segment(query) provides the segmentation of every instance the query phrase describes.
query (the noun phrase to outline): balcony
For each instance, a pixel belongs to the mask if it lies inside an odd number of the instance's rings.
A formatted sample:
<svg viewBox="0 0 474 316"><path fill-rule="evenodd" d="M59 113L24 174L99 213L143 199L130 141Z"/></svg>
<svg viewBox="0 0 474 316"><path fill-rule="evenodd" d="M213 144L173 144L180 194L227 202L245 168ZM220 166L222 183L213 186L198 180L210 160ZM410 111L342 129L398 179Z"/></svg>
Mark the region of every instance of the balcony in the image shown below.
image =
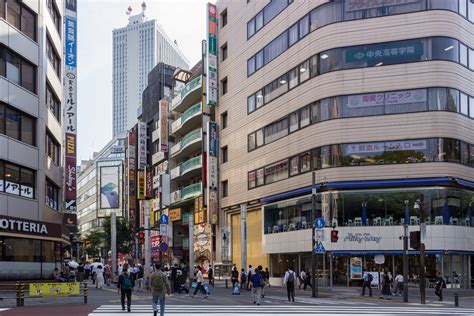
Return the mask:
<svg viewBox="0 0 474 316"><path fill-rule="evenodd" d="M185 135L178 143L171 147L170 154L174 159L180 155L188 155L200 149L201 145L202 137L202 129L198 128Z"/></svg>
<svg viewBox="0 0 474 316"><path fill-rule="evenodd" d="M202 183L200 182L198 183L192 184L183 188L180 190L175 191L171 193L171 204L174 205L182 203L201 195L202 193Z"/></svg>
<svg viewBox="0 0 474 316"><path fill-rule="evenodd" d="M200 101L202 93L202 83L201 76L199 76L187 83L181 90L176 97L174 97L172 101L170 110L182 113L188 108L196 102Z"/></svg>
<svg viewBox="0 0 474 316"><path fill-rule="evenodd" d="M189 108L176 120L172 123L171 128L171 134L178 135L183 135L187 133L192 130L193 126L196 126L196 123L200 123L200 116L202 113L202 105L200 102L195 104Z"/></svg>
<svg viewBox="0 0 474 316"><path fill-rule="evenodd" d="M171 179L175 179L180 178L183 180L185 176L187 178L195 176L201 173L202 163L202 159L201 155L196 157L195 157L188 160L184 162L172 170L171 171Z"/></svg>

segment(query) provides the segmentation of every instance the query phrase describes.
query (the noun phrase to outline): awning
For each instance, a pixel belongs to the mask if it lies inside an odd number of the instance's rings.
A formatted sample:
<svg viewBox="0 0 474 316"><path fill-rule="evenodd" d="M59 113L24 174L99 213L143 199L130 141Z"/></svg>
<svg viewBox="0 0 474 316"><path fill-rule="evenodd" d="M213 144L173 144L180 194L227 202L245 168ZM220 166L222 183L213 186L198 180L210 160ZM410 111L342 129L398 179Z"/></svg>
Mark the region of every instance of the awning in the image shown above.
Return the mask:
<svg viewBox="0 0 474 316"><path fill-rule="evenodd" d="M18 238L22 238L38 240L42 240L60 242L69 245L70 245L70 241L62 238L57 237L39 236L28 235L22 234L12 233L0 232L0 236L11 237Z"/></svg>
<svg viewBox="0 0 474 316"><path fill-rule="evenodd" d="M271 202L285 199L311 193L311 190L312 186L307 186L309 187L305 187L294 190L281 193L262 198L260 199L261 203L267 203ZM316 189L320 189L321 185L322 184L317 184L315 185Z"/></svg>
<svg viewBox="0 0 474 316"><path fill-rule="evenodd" d="M350 250L344 251L329 251L333 256L352 255L403 255L403 250L368 250L364 251L364 250L359 251L355 250ZM474 252L463 251L439 250L425 250L425 255L437 255L441 254L452 255L458 255L462 256L469 255L474 256ZM419 255L421 251L415 250L409 250L408 253L410 255Z"/></svg>

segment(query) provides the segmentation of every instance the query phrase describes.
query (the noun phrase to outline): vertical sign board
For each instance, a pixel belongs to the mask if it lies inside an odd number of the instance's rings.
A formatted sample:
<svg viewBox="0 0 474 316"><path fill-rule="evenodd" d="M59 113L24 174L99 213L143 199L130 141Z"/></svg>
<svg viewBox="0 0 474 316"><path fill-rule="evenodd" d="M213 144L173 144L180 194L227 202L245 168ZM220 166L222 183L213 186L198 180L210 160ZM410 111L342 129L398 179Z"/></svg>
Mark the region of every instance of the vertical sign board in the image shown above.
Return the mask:
<svg viewBox="0 0 474 316"><path fill-rule="evenodd" d="M137 198L139 200L144 200L145 198L145 190L146 192L145 183L146 183L145 178L145 172L141 170L138 170L137 175L138 175Z"/></svg>
<svg viewBox="0 0 474 316"><path fill-rule="evenodd" d="M206 203L209 211L209 217L212 224L217 224L218 216L218 204L217 200L218 180L218 161L217 154L218 150L217 129L217 123L208 121L207 124L207 136L206 140L207 142L207 154L207 162L207 193L206 197L207 199Z"/></svg>
<svg viewBox="0 0 474 316"><path fill-rule="evenodd" d="M66 0L64 39L65 37L64 58L64 69L65 69L63 82L64 88L64 114L65 144L66 148L65 155L65 190L64 194L65 200L65 210L71 212L76 212L76 160L77 153L76 149L77 121L77 12L76 14L77 6L76 0Z"/></svg>
<svg viewBox="0 0 474 316"><path fill-rule="evenodd" d="M139 122L138 125L138 169L144 169L146 165L147 161L146 150L147 152L147 126L145 122Z"/></svg>
<svg viewBox="0 0 474 316"><path fill-rule="evenodd" d="M152 169L150 168L146 168L146 197L148 198L152 198L153 196L153 178Z"/></svg>
<svg viewBox="0 0 474 316"><path fill-rule="evenodd" d="M128 135L128 149L127 153L128 165L128 207L129 207L128 211L130 227L131 232L133 235L136 231L136 168L136 138L137 136L135 127L131 129Z"/></svg>
<svg viewBox="0 0 474 316"><path fill-rule="evenodd" d="M160 127L161 125L160 132L159 147L161 152L167 152L168 150L168 102L164 100L160 100L162 101L159 101L159 107Z"/></svg>
<svg viewBox="0 0 474 316"><path fill-rule="evenodd" d="M216 4L207 3L207 35L208 49L206 50L207 54L207 71L206 76L207 80L206 85L206 104L208 105L217 106L217 99L218 93L217 82L217 21Z"/></svg>

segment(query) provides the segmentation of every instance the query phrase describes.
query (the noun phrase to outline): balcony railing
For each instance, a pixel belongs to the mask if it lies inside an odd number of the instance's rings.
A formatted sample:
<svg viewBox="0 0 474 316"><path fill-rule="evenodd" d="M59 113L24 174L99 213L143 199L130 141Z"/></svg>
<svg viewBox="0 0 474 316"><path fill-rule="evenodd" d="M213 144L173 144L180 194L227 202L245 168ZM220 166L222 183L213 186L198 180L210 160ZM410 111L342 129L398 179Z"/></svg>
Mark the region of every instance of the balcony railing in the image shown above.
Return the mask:
<svg viewBox="0 0 474 316"><path fill-rule="evenodd" d="M180 165L180 175L182 175L188 172L197 168L199 168L203 165L202 164L201 156L197 156L184 162Z"/></svg>
<svg viewBox="0 0 474 316"><path fill-rule="evenodd" d="M185 87L184 86L178 94L178 95L173 98L172 103L171 110L174 110L190 92L197 88L201 86L201 76L199 76L187 83Z"/></svg>
<svg viewBox="0 0 474 316"><path fill-rule="evenodd" d="M182 138L180 142L179 142L171 148L170 153L173 155L177 153L185 148L190 144L199 139L201 139L201 136L202 132L200 128L189 133Z"/></svg>
<svg viewBox="0 0 474 316"><path fill-rule="evenodd" d="M183 113L177 120L172 123L171 128L171 132L174 133L182 127L187 121L201 112L202 106L201 108L201 103L196 103L196 104L192 106Z"/></svg>
<svg viewBox="0 0 474 316"><path fill-rule="evenodd" d="M198 196L202 194L202 183L200 182L185 187L180 190L174 191L171 195L171 203L173 204L178 203L185 200Z"/></svg>

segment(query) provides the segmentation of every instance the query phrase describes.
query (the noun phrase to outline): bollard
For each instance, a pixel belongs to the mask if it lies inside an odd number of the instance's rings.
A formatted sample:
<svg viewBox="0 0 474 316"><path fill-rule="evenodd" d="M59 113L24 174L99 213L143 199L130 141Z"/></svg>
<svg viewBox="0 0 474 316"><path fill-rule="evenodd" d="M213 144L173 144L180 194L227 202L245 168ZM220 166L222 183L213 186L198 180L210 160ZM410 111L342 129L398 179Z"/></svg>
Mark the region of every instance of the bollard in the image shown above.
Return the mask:
<svg viewBox="0 0 474 316"><path fill-rule="evenodd" d="M85 280L83 284L84 284L83 294L84 296L84 304L87 304L88 296L88 286L86 281Z"/></svg>
<svg viewBox="0 0 474 316"><path fill-rule="evenodd" d="M228 288L228 279L225 279L225 288Z"/></svg>
<svg viewBox="0 0 474 316"><path fill-rule="evenodd" d="M22 283L20 283L20 300L21 306L24 306L24 284Z"/></svg>
<svg viewBox="0 0 474 316"><path fill-rule="evenodd" d="M459 307L459 296L457 292L455 292L454 295L454 301L455 307Z"/></svg>
<svg viewBox="0 0 474 316"><path fill-rule="evenodd" d="M20 285L18 284L16 284L16 300L17 306L21 306L20 293Z"/></svg>

